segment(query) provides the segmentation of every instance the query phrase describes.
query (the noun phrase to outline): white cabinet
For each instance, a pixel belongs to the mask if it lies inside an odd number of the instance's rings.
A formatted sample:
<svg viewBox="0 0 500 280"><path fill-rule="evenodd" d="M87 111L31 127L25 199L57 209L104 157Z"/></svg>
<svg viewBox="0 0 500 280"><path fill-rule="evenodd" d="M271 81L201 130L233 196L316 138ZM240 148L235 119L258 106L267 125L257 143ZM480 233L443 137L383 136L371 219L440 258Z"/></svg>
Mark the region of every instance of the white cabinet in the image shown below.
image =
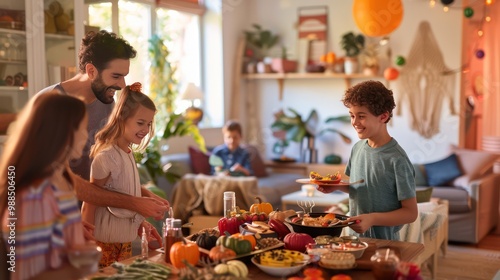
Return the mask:
<svg viewBox="0 0 500 280"><path fill-rule="evenodd" d="M83 0L27 0L21 1L17 0L3 0L0 7L0 113L9 113L19 111L29 99L37 92L47 86L70 77L77 71L77 54L80 42L84 32L83 17Z"/></svg>

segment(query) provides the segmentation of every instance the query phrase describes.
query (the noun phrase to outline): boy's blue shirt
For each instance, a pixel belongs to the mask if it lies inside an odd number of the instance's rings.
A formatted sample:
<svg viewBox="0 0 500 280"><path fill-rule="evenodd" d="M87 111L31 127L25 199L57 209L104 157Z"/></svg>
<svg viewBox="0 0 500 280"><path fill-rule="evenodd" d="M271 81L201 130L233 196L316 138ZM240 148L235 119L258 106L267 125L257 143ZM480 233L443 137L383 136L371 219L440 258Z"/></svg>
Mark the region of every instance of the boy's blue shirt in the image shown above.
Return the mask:
<svg viewBox="0 0 500 280"><path fill-rule="evenodd" d="M225 143L214 148L211 154L220 157L224 164L222 167L223 170L229 170L235 163L239 163L241 165L246 169L250 171L250 175L253 175L253 171L251 167L250 160L250 156L248 152L244 149L238 146L235 151L231 152ZM214 166L212 166L212 174L216 173L215 172Z"/></svg>

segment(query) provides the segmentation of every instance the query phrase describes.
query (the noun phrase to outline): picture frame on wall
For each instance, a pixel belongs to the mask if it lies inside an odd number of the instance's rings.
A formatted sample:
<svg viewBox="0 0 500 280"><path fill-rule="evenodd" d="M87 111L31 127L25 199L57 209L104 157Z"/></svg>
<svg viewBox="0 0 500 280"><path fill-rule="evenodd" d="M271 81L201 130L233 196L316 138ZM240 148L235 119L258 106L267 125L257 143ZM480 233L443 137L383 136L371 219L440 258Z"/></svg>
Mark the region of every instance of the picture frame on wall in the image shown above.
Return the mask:
<svg viewBox="0 0 500 280"><path fill-rule="evenodd" d="M298 24L297 28L298 32L299 68L300 71L304 71L308 65L315 64L319 64L321 56L327 52L328 46L328 6L310 6L308 7L298 7Z"/></svg>

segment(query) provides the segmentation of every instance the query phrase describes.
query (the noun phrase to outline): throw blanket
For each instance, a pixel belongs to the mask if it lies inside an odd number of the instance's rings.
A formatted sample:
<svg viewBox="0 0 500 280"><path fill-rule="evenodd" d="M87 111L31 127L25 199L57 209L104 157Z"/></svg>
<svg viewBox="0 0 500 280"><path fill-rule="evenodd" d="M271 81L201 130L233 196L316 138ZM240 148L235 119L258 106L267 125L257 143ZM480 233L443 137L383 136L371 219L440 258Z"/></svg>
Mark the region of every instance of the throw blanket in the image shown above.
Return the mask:
<svg viewBox="0 0 500 280"><path fill-rule="evenodd" d="M442 224L448 214L448 210L446 206L442 204L438 204L434 202L430 202L428 203L419 203L418 206L419 210L419 214L417 218L413 223L404 225L400 231L400 240L402 241L418 243L424 243L424 232L429 231L431 239L432 239L440 225Z"/></svg>
<svg viewBox="0 0 500 280"><path fill-rule="evenodd" d="M226 191L234 191L236 196L236 205L241 209L249 209L251 205L255 202L254 197L258 196L258 183L256 177L243 177L209 176L201 174L186 174L175 186L171 202L173 209L175 218L182 219L183 223L187 222L189 217L193 215L193 211L201 214L215 216L223 216L224 211L223 194Z"/></svg>

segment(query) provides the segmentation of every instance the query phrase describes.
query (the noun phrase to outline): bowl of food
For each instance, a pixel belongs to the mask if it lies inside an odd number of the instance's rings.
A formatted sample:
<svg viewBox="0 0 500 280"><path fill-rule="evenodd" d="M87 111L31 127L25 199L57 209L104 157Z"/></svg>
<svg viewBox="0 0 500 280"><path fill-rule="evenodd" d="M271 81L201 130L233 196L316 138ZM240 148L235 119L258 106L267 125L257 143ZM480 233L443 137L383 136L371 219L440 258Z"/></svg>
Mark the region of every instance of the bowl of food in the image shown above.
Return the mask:
<svg viewBox="0 0 500 280"><path fill-rule="evenodd" d="M83 269L90 273L96 272L98 269L98 264L101 258L102 254L102 249L98 246L92 243L86 243L80 245L74 246L68 249L68 257L70 264L74 267L78 269Z"/></svg>
<svg viewBox="0 0 500 280"><path fill-rule="evenodd" d="M325 268L338 270L349 269L355 267L356 263L355 257L351 254L350 253L338 252L332 252L334 251L327 253L321 255L319 264L320 266Z"/></svg>
<svg viewBox="0 0 500 280"><path fill-rule="evenodd" d="M303 217L299 217L295 215L290 216L285 219L285 223L289 224L292 228L294 232L302 233L306 233L314 238L323 235L328 235L334 237L339 237L344 227L348 226L355 222L348 221L348 216L338 214L330 213L309 213Z"/></svg>
<svg viewBox="0 0 500 280"><path fill-rule="evenodd" d="M335 252L343 252L350 253L357 259L361 258L366 249L367 247L368 249L368 244L365 242L343 242L339 243L332 243L331 246L331 250Z"/></svg>
<svg viewBox="0 0 500 280"><path fill-rule="evenodd" d="M331 244L322 244L314 243L310 243L306 245L306 250L307 254L311 257L311 261L316 262L320 260L320 256L325 253L327 253L331 251Z"/></svg>
<svg viewBox="0 0 500 280"><path fill-rule="evenodd" d="M259 254L255 256L251 259L252 263L267 274L278 277L282 277L290 275L297 273L310 262L310 257L306 254L301 253L297 251L290 250L284 249L276 249L274 250L270 250Z"/></svg>

